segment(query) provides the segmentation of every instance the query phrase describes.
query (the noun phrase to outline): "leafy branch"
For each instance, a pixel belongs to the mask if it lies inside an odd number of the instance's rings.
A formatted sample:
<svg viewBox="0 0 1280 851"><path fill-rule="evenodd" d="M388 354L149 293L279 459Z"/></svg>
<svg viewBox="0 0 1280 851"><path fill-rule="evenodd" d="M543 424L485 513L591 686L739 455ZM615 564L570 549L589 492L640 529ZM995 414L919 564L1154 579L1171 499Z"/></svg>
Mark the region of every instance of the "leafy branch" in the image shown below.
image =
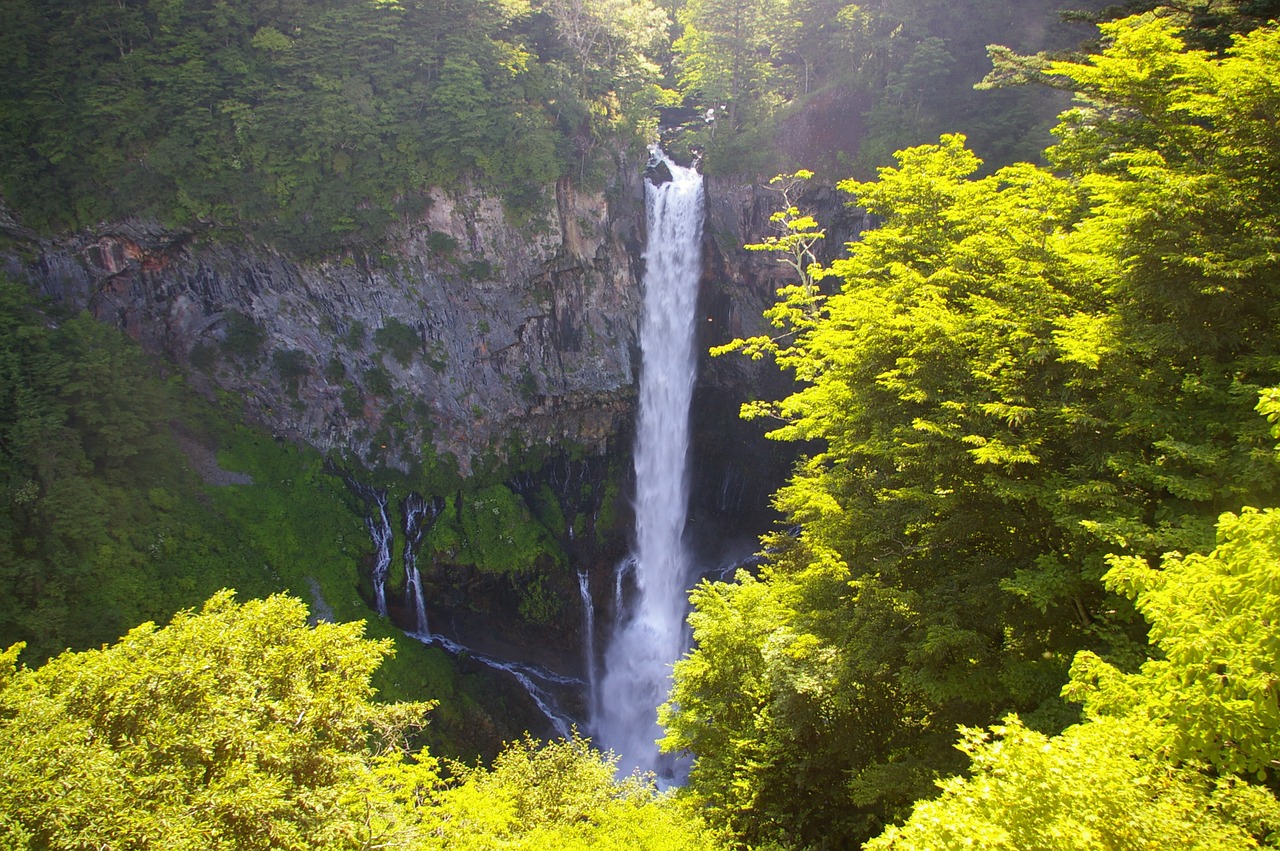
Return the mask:
<svg viewBox="0 0 1280 851"><path fill-rule="evenodd" d="M777 289L778 301L763 314L775 328L783 329L783 333L771 337L762 335L736 339L710 350L713 357L740 350L753 360L760 360L766 355L777 357L791 351L790 344L782 345L802 331L813 326L825 298L817 283L830 272L817 261L813 246L826 235L812 216L802 212L796 204L804 182L812 178L813 172L800 169L792 174L778 174L769 182L782 196L782 207L769 217L776 234L765 237L762 242L747 244L743 247L751 251L768 251L776 254L775 260L789 267L796 274L797 282Z"/></svg>

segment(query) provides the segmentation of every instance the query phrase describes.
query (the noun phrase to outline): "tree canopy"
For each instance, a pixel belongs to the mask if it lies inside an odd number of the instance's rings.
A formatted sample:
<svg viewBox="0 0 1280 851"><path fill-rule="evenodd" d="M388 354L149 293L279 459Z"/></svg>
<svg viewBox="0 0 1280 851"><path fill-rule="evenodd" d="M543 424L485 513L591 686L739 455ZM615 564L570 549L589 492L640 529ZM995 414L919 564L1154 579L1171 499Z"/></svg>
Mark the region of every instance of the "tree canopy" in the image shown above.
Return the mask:
<svg viewBox="0 0 1280 851"><path fill-rule="evenodd" d="M664 17L649 0L619 0L605 14L559 2L532 5L524 0L338 0L322 3L229 0L222 2L14 0L0 41L0 64L7 82L0 99L0 189L28 226L41 229L73 228L140 213L188 228L240 227L302 253L323 253L379 240L398 218L423 208L426 188L476 180L497 187L515 210L528 215L544 207L543 190L569 170L598 181L600 138L633 145L661 94L651 54Z"/></svg>
<svg viewBox="0 0 1280 851"><path fill-rule="evenodd" d="M391 643L364 641L358 624L308 626L306 608L297 600L278 596L237 606L228 591L212 597L199 613L182 612L163 630L150 623L134 628L118 644L98 650L63 654L36 670L14 670L15 648L6 655L0 702L0 799L9 827L37 847L220 848L366 847L377 835L382 808L372 774L376 761L429 708L425 704L381 705L372 703L370 677Z"/></svg>
<svg viewBox="0 0 1280 851"><path fill-rule="evenodd" d="M791 288L773 314L788 330L770 346L780 367L795 372L799 389L775 404L752 403L744 413L778 421L771 436L818 446L775 497L789 531L766 538L768 561L759 576L703 585L693 594L695 651L677 665L664 745L695 754L691 788L743 844L838 848L875 834L931 789L935 776L963 770L965 758L951 747L958 727L983 727L1013 711L1010 742L1056 733L1078 718L1059 693L1073 660L1099 658L1121 670L1135 670L1146 656L1145 631L1127 596L1102 579L1113 556L1154 562L1166 553L1209 552L1221 512L1280 503L1280 475L1264 425L1253 410L1261 390L1280 381L1277 341L1277 127L1280 32L1267 26L1240 37L1222 56L1188 47L1177 19L1150 15L1104 24L1102 52L1045 69L1080 93L1078 106L1063 115L1049 170L1021 163L978 178L979 161L958 134L903 151L875 180L840 185L882 222L829 266L840 290L802 305Z"/></svg>
<svg viewBox="0 0 1280 851"><path fill-rule="evenodd" d="M697 817L642 778L615 779L616 766L579 739L545 745L526 739L512 744L489 769L439 763L423 750L410 751L408 735L425 722L430 703L375 703L371 675L392 647L390 640L365 640L363 623L309 625L307 608L298 600L281 595L239 604L224 590L197 611L179 612L169 625L142 624L111 647L61 655L36 669L15 666L19 644L0 654L0 846L7 849L366 848L449 849L620 848L679 851L707 848L712 840Z"/></svg>
<svg viewBox="0 0 1280 851"><path fill-rule="evenodd" d="M966 729L960 748L972 757L972 777L945 780L939 799L918 804L909 821L867 844L869 849L924 849L978 843L983 847L1029 849L1178 847L1212 849L1274 846L1280 811L1272 784L1256 782L1272 772L1277 745L1276 659L1277 567L1280 562L1280 510L1248 510L1220 518L1217 548L1207 555L1169 556L1158 569L1135 557L1116 558L1104 581L1132 598L1151 625L1151 639L1164 658L1148 660L1137 672L1125 673L1088 651L1077 655L1065 693L1084 703L1087 720L1051 737L1030 730L1015 716L987 731Z"/></svg>

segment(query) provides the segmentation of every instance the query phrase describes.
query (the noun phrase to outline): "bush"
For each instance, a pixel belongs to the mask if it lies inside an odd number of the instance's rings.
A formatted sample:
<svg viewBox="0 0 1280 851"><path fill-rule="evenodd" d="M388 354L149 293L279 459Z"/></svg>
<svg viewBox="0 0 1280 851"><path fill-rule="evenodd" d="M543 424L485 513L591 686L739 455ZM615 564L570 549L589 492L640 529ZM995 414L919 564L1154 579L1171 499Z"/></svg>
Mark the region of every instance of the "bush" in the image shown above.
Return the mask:
<svg viewBox="0 0 1280 851"><path fill-rule="evenodd" d="M408 366L415 354L422 349L422 340L417 329L392 317L386 319L383 326L374 333L374 341L381 351L389 352L400 365Z"/></svg>

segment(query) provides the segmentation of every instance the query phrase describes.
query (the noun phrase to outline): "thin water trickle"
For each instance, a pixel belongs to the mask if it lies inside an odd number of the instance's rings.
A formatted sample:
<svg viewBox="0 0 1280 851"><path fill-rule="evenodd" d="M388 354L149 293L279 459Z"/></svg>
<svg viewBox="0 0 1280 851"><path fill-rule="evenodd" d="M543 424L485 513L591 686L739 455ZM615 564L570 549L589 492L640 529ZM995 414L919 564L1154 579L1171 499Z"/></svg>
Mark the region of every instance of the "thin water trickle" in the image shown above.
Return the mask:
<svg viewBox="0 0 1280 851"><path fill-rule="evenodd" d="M577 572L581 602L583 606L583 645L584 669L588 689L587 700L588 718L595 714L596 700L595 688L597 681L595 650L595 627L594 604L590 589L589 576L585 569Z"/></svg>
<svg viewBox="0 0 1280 851"><path fill-rule="evenodd" d="M645 253L645 304L641 332L642 367L635 458L636 476L634 574L635 595L628 606L618 605L607 649L592 726L601 744L620 755L620 769L663 772L656 743L661 734L655 712L669 692L671 666L685 649L686 589L691 573L683 539L688 504L687 459L689 439L689 410L695 378L694 321L701 266L702 178L696 171L667 162L673 179L658 185L647 183L648 242Z"/></svg>
<svg viewBox="0 0 1280 851"><path fill-rule="evenodd" d="M406 577L406 596L412 600L415 614L415 628L417 633L430 634L422 582L417 560L423 541L443 507L443 501L438 497L426 501L420 494L410 492L402 503L405 533L405 543L403 555Z"/></svg>
<svg viewBox="0 0 1280 851"><path fill-rule="evenodd" d="M561 675L536 665L525 664L499 659L466 647L440 634L423 634L409 633L412 637L427 645L436 644L455 657L463 657L509 675L515 679L550 723L556 735L561 738L568 738L573 734L574 720L561 706L553 691L557 690L576 691L584 685L581 680Z"/></svg>
<svg viewBox="0 0 1280 851"><path fill-rule="evenodd" d="M382 617L386 617L388 613L385 587L392 556L393 530L387 512L387 494L385 490L370 489L370 493L377 508L377 518L370 512L366 517L366 523L375 547L375 561L372 573L376 612Z"/></svg>

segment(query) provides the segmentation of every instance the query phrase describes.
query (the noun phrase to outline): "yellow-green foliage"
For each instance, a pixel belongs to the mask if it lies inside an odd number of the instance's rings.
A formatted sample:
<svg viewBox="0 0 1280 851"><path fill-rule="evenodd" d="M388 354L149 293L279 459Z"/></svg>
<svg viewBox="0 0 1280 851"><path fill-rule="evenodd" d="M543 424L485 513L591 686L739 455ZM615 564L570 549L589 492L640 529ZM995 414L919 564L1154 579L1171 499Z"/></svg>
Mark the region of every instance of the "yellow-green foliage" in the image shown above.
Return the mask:
<svg viewBox="0 0 1280 851"><path fill-rule="evenodd" d="M364 822L364 800L372 796L368 770L376 748L389 745L430 707L425 704L374 705L369 677L391 645L362 640L363 624L308 626L306 606L282 595L237 606L228 591L209 599L200 613L182 612L163 630L150 623L135 628L115 646L57 657L39 669L14 671L10 657L0 693L0 810L31 835L35 848L360 848L372 838Z"/></svg>
<svg viewBox="0 0 1280 851"><path fill-rule="evenodd" d="M1133 724L1114 719L1083 724L1051 738L1029 729L1015 717L985 733L967 728L961 748L973 759L974 776L943 781L940 799L919 803L909 821L866 844L868 851L934 851L975 848L1014 851L1190 849L1221 851L1257 846L1247 829L1233 822L1235 814L1252 810L1267 812L1273 825L1280 809L1267 791L1226 780L1216 783L1193 767L1158 762L1138 753L1143 737Z"/></svg>
<svg viewBox="0 0 1280 851"><path fill-rule="evenodd" d="M753 580L702 587L695 595L695 650L676 667L665 745L696 754L690 787L741 843L817 849L850 847L901 818L932 777L962 771L955 730L986 727L1016 712L1028 729L1052 735L1080 719L1061 691L1073 661L1098 691L1085 709L1121 708L1133 682L1097 660L1135 671L1146 658L1146 630L1135 610L1161 615L1151 633L1167 657L1142 669L1144 678L1177 667L1143 704L1171 760L1205 761L1218 773L1270 771L1277 751L1273 615L1247 598L1275 583L1267 574L1215 572L1231 550L1260 565L1275 562L1260 515L1223 520L1218 555L1174 558L1160 574L1148 569L1166 553L1210 552L1217 518L1246 504L1280 505L1280 472L1262 421L1253 411L1260 389L1280 384L1280 135L1280 27L1258 27L1221 54L1187 48L1177 18L1152 14L1107 24L1099 54L1050 64L1053 82L1079 93L1048 154L1055 171L1023 163L982 176L979 160L958 134L902 151L875 179L840 184L879 221L830 266L842 285L819 302L793 304L801 289L784 290L772 315L785 320L774 346L756 345L799 379L789 396L751 408L781 421L772 437L801 442L811 453L774 499L797 533L768 538L769 564ZM1164 596L1156 576L1202 576L1193 600ZM1211 631L1189 630L1219 604L1239 613ZM1105 583L1109 555L1123 556Z"/></svg>
<svg viewBox="0 0 1280 851"><path fill-rule="evenodd" d="M445 781L427 752L407 753L404 736L423 722L430 703L375 704L369 677L392 645L363 638L363 623L308 625L305 605L284 595L237 605L228 590L211 598L200 612L182 611L164 629L145 623L110 648L62 655L37 669L16 668L19 645L0 654L0 849L330 849L379 847L409 849L608 849L690 851L714 846L698 818L639 778L615 780L615 765L578 738L542 746L528 739L509 746L490 770L455 766L453 779Z"/></svg>
<svg viewBox="0 0 1280 851"><path fill-rule="evenodd" d="M712 838L695 815L681 806L671 795L657 794L650 781L634 776L616 781L616 761L594 752L585 740L577 738L543 745L529 739L512 743L489 769L459 769L456 780L440 795L434 830L439 842L423 847L463 851L569 849L610 849L644 851L689 851L714 847Z"/></svg>
<svg viewBox="0 0 1280 851"><path fill-rule="evenodd" d="M1146 662L1137 673L1124 674L1092 653L1078 654L1065 693L1083 701L1090 719L1051 738L1027 729L1015 716L990 731L967 729L961 749L973 759L973 776L944 781L940 799L919 804L904 827L891 829L867 847L874 849L928 849L974 847L1020 849L1119 849L1178 848L1216 849L1275 846L1280 836L1280 805L1266 781L1274 772L1280 737L1276 687L1280 636L1280 510L1246 510L1239 515L1224 514L1219 523L1219 545L1210 555L1169 556L1158 571L1134 558L1116 559L1106 581L1136 599L1137 607L1151 623L1151 638L1164 657Z"/></svg>

